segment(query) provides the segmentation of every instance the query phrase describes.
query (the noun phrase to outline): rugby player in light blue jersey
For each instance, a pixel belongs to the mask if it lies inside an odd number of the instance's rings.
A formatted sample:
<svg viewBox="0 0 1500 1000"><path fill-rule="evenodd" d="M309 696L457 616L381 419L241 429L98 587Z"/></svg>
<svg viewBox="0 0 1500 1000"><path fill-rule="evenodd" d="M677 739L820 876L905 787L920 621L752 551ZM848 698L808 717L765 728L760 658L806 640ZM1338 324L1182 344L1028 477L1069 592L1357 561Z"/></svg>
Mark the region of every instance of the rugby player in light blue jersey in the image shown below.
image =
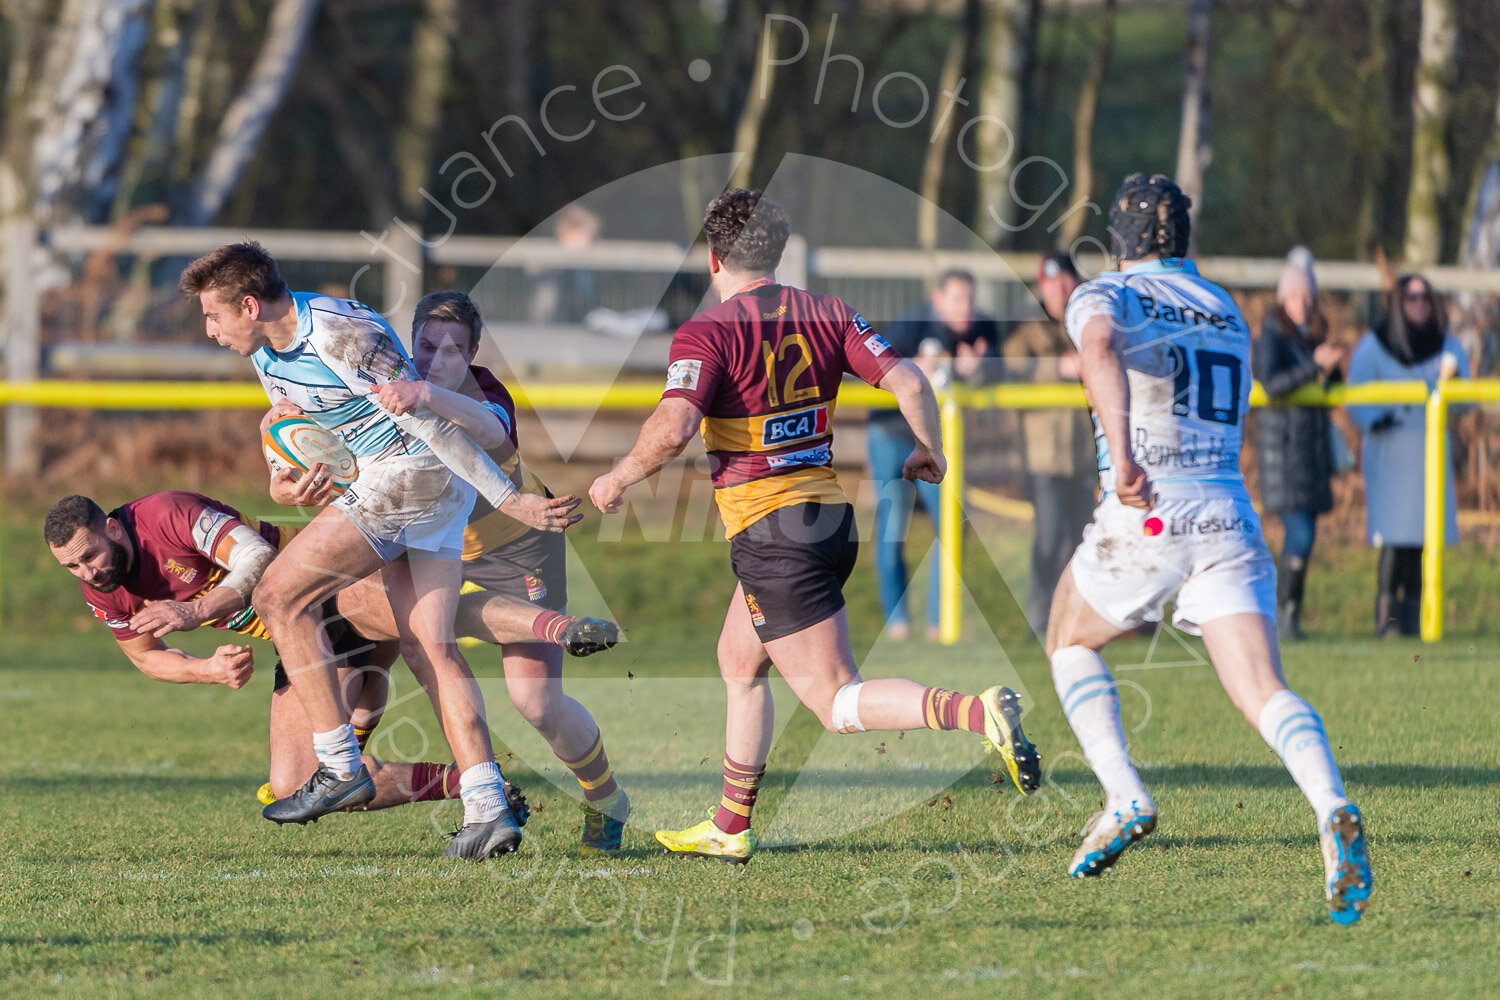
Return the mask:
<svg viewBox="0 0 1500 1000"><path fill-rule="evenodd" d="M388 381L416 378L415 367L388 323L375 310L355 301L289 291L272 258L257 242L222 246L187 266L178 287L200 303L209 338L251 359L272 404L287 403L342 439L359 462L358 479L340 498L323 511L276 557L255 589L254 604L277 640L287 675L312 724L318 770L297 793L267 805L263 815L277 823L305 823L327 813L367 803L376 791L361 758L319 611L323 602L347 584L380 570L400 630L402 656L429 694L461 773L464 824L444 855L479 860L517 849L521 828L506 806L500 772L495 763L481 695L454 639L453 620L462 576L458 553L477 488L492 505L539 529L561 531L582 517L571 513L579 501L521 493L457 426L426 409L396 417L378 405L372 390Z"/></svg>
<svg viewBox="0 0 1500 1000"><path fill-rule="evenodd" d="M1077 288L1068 304L1065 324L1080 353L1082 379L1097 422L1101 496L1095 516L1055 591L1047 640L1054 681L1066 715L1105 791L1105 808L1091 819L1069 873L1076 877L1099 876L1157 825L1157 809L1128 756L1113 677L1098 651L1109 641L1146 623L1159 622L1169 601L1178 627L1201 636L1229 698L1280 757L1317 815L1325 862L1326 894L1332 920L1352 924L1364 911L1372 883L1360 812L1347 798L1321 719L1312 707L1284 684L1277 642L1274 567L1240 472L1241 437L1250 391L1250 330L1236 303L1222 288L1200 276L1188 253L1190 201L1168 177L1134 174L1125 180L1110 207L1109 226L1118 267Z"/></svg>

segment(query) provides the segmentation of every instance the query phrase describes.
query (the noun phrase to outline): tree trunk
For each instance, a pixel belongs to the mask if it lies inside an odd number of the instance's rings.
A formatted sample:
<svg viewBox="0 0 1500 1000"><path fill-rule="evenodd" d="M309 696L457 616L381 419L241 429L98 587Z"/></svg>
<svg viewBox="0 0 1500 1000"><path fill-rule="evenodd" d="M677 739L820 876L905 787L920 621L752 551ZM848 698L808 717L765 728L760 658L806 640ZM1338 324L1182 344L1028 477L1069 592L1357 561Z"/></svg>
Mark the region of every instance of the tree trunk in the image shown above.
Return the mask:
<svg viewBox="0 0 1500 1000"><path fill-rule="evenodd" d="M1454 0L1423 0L1417 71L1412 101L1413 127L1411 167L1404 256L1407 269L1423 268L1439 263L1442 255L1442 211L1451 186L1451 170L1447 146L1448 126L1457 79L1457 18Z"/></svg>
<svg viewBox="0 0 1500 1000"><path fill-rule="evenodd" d="M751 87L739 116L735 131L733 149L742 156L730 179L730 186L747 188L751 185L763 122L773 81L773 72L769 63L776 52L782 21L767 21L761 27L756 59L756 69L751 83Z"/></svg>
<svg viewBox="0 0 1500 1000"><path fill-rule="evenodd" d="M1011 193L1011 174L1018 157L1017 138L1021 113L1021 68L1028 62L1025 47L1029 34L1026 23L1028 8L1026 0L986 0L986 22L984 34L978 117L974 129L972 164L978 175L975 231L987 244L997 247L1011 244L1017 207Z"/></svg>
<svg viewBox="0 0 1500 1000"><path fill-rule="evenodd" d="M1102 0L1100 7L1100 35L1081 88L1075 112L1073 172L1075 199L1064 220L1060 235L1063 248L1071 248L1081 236L1086 225L1092 220L1082 207L1091 201L1094 183L1092 144L1094 126L1103 82L1111 62L1117 0Z"/></svg>
<svg viewBox="0 0 1500 1000"><path fill-rule="evenodd" d="M397 172L402 217L414 224L421 224L426 205L417 190L429 184L435 137L440 120L444 89L450 74L452 47L458 27L457 0L425 0L424 8L417 21L411 47L412 64L403 123L396 133L393 154Z"/></svg>
<svg viewBox="0 0 1500 1000"><path fill-rule="evenodd" d="M939 207L941 202L941 189L947 150L953 130L953 115L949 114L941 117L935 124L924 159L920 187L920 200L918 210L918 245L925 250L933 250L937 244ZM957 93L966 45L964 34L960 29L951 40L942 70L939 93Z"/></svg>
<svg viewBox="0 0 1500 1000"><path fill-rule="evenodd" d="M180 214L180 221L189 225L207 225L219 214L291 83L320 5L319 0L277 0L268 25L265 42L244 86L226 111L212 152Z"/></svg>
<svg viewBox="0 0 1500 1000"><path fill-rule="evenodd" d="M1192 0L1188 15L1188 30L1183 62L1184 89L1182 107L1182 120L1174 181L1192 201L1189 213L1191 228L1189 255L1195 255L1198 242L1198 224L1203 200L1204 174L1213 157L1208 140L1209 128L1209 95L1210 31L1213 0Z"/></svg>
<svg viewBox="0 0 1500 1000"><path fill-rule="evenodd" d="M138 59L149 35L148 0L75 0L66 4L53 36L53 50L33 111L37 132L32 146L35 187L34 213L42 225L76 221L98 221L113 199L132 123L138 86Z"/></svg>
<svg viewBox="0 0 1500 1000"><path fill-rule="evenodd" d="M152 53L143 63L144 82L136 137L122 171L122 177L114 202L102 214L111 219L124 215L135 204L138 191L143 184L155 184L166 189L172 182L172 158L178 143L178 129L182 123L181 109L187 90L190 58L202 14L202 6L192 0L168 0L159 4L152 29L153 39Z"/></svg>
<svg viewBox="0 0 1500 1000"><path fill-rule="evenodd" d="M1461 265L1466 268L1500 268L1500 99L1497 99L1495 113L1489 140L1479 162L1467 201L1465 237L1461 253Z"/></svg>

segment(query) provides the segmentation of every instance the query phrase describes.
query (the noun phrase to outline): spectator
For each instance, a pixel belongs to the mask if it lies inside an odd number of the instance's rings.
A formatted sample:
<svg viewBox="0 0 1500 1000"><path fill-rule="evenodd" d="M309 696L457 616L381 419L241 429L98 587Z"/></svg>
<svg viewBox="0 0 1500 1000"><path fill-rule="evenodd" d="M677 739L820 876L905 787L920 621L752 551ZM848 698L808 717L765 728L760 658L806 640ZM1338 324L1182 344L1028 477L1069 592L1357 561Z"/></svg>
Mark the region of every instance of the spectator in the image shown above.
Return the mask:
<svg viewBox="0 0 1500 1000"><path fill-rule="evenodd" d="M1367 506L1367 538L1380 549L1375 629L1380 636L1417 634L1419 630L1424 499L1425 415L1422 404L1349 406L1350 415L1363 434L1362 462ZM1465 378L1470 370L1461 344L1448 332L1444 307L1427 280L1416 274L1402 275L1390 295L1386 317L1360 339L1350 361L1349 382L1421 380L1433 387L1444 369ZM1446 470L1445 544L1458 539L1451 464Z"/></svg>
<svg viewBox="0 0 1500 1000"><path fill-rule="evenodd" d="M1256 416L1256 449L1262 507L1280 518L1284 534L1277 574L1277 628L1282 639L1299 640L1304 637L1300 629L1308 562L1314 545L1316 516L1332 510L1333 430L1326 406L1274 406L1261 409ZM1314 381L1325 386L1339 378L1344 349L1328 341L1328 323L1318 308L1318 292L1311 253L1299 246L1290 253L1276 288L1276 309L1266 317L1252 353L1253 375L1273 400Z"/></svg>
<svg viewBox="0 0 1500 1000"><path fill-rule="evenodd" d="M573 267L547 270L537 277L532 289L529 308L530 319L535 322L568 323L581 323L587 314L598 306L598 294L591 269ZM601 230L600 218L583 204L574 202L559 211L554 222L554 232L559 246L568 251L588 249L598 240Z"/></svg>
<svg viewBox="0 0 1500 1000"><path fill-rule="evenodd" d="M902 479L902 464L915 445L911 430L897 410L872 410L867 429L871 474L877 489L875 548L879 590L889 638L902 641L911 633L906 594L908 579L903 550L914 505L918 500L937 529L939 487L935 484ZM945 358L954 358L955 372L968 378L978 374L983 358L996 355L999 328L994 319L978 312L975 306L976 280L971 273L953 268L940 274L929 301L906 312L888 325L882 335L903 355L913 359L930 378ZM940 560L933 558L927 606L927 638L938 638Z"/></svg>
<svg viewBox="0 0 1500 1000"><path fill-rule="evenodd" d="M1031 627L1040 634L1046 634L1053 590L1092 516L1098 475L1092 421L1086 408L1025 410L1020 413L1024 464L1035 517L1026 615ZM1008 380L1042 383L1078 381L1078 356L1063 324L1067 301L1081 280L1069 254L1051 251L1040 259L1037 283L1042 315L1020 323L1006 336L1002 348Z"/></svg>

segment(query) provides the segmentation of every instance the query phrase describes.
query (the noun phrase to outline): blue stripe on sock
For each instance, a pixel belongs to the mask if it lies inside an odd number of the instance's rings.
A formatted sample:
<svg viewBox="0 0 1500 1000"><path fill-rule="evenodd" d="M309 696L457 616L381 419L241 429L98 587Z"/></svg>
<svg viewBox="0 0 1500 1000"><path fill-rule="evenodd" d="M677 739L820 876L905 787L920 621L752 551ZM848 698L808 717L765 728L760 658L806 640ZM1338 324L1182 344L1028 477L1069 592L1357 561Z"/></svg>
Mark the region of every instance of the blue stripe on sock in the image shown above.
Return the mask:
<svg viewBox="0 0 1500 1000"><path fill-rule="evenodd" d="M1080 696L1069 705L1065 706L1065 715L1071 717L1074 711L1084 703L1096 697L1103 695L1116 695L1117 691L1114 684L1110 683Z"/></svg>
<svg viewBox="0 0 1500 1000"><path fill-rule="evenodd" d="M1283 735L1288 725L1301 719L1310 719L1321 725L1321 721L1317 714L1309 708L1305 711L1300 711L1286 717L1279 723L1272 740L1273 743L1279 745L1284 742Z"/></svg>
<svg viewBox="0 0 1500 1000"><path fill-rule="evenodd" d="M1071 697L1084 686L1093 682L1100 681L1107 681L1113 684L1113 678L1108 672L1087 677L1074 683L1062 696L1060 699L1065 705Z"/></svg>
<svg viewBox="0 0 1500 1000"><path fill-rule="evenodd" d="M1286 757L1287 747L1295 735L1305 732L1315 732L1326 739L1326 735L1321 724L1305 724L1292 729L1281 738L1279 744L1281 756Z"/></svg>

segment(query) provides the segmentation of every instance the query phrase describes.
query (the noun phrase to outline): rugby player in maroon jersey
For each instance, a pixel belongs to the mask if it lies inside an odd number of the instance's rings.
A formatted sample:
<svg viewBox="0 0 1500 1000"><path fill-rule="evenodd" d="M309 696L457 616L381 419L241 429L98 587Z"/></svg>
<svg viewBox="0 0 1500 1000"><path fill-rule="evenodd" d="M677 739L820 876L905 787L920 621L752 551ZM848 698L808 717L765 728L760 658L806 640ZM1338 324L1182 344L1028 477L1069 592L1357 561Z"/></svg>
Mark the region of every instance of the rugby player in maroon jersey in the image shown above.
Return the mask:
<svg viewBox="0 0 1500 1000"><path fill-rule="evenodd" d="M892 392L918 443L904 464L904 476L939 483L946 471L935 398L927 379L842 300L778 284L774 273L791 230L784 211L758 191L731 189L709 204L704 220L712 285L721 303L686 322L673 338L665 392L628 456L592 485L589 497L602 512L617 511L626 488L648 477L674 458L701 427L720 513L731 542L731 563L738 582L717 647L728 699L723 794L715 817L684 830L656 833L668 853L713 857L742 865L756 848L750 818L772 739L773 703L767 674L772 664L829 731L938 729L976 732L1004 757L1011 778L1024 793L1039 787L1039 755L1021 730L1019 698L999 685L973 696L891 677L862 682L851 651L842 587L855 562L854 516L832 469L832 416L844 372Z"/></svg>
<svg viewBox="0 0 1500 1000"><path fill-rule="evenodd" d="M127 503L107 515L93 500L76 494L57 502L47 515L43 534L55 558L78 579L93 614L106 624L131 662L150 678L176 683L219 683L237 689L247 684L254 667L251 647L230 642L203 659L165 645L164 636L206 625L264 639L272 638L247 601L264 567L295 533L295 527L247 519L229 505L192 492L168 490ZM397 653L397 632L388 600L376 577L346 587L324 610L340 663L341 683L363 745L385 706L388 667ZM310 724L277 665L270 726L271 794L287 794L302 785L317 766L310 744ZM365 757L377 789L371 809L457 794L457 771L437 763L395 764ZM537 609L500 595L476 594L461 599L459 630L498 644L533 636ZM569 650L584 656L601 648L591 641Z"/></svg>

